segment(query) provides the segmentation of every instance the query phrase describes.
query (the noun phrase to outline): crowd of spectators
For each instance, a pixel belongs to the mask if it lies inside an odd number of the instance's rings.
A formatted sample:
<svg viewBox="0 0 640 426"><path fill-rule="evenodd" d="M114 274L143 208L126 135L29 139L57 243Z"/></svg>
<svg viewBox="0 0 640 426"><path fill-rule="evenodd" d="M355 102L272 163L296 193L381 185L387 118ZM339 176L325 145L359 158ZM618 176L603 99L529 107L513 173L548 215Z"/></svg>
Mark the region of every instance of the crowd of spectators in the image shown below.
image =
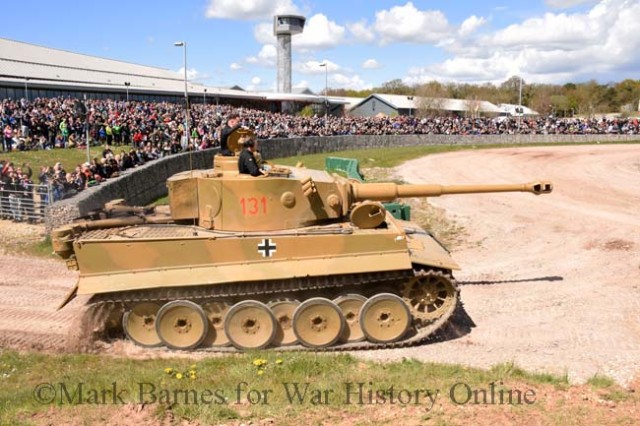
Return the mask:
<svg viewBox="0 0 640 426"><path fill-rule="evenodd" d="M638 119L616 118L567 118L540 116L519 118L491 117L474 118L451 115L432 117L410 117L403 115L392 117L360 117L315 115L310 117L245 108L236 108L226 105L208 105L196 104L191 106L189 123L191 147L184 147L184 105L164 102L97 100L86 100L86 118L78 113L76 100L68 98L39 98L34 100L3 100L0 117L3 133L3 150L20 150L80 147L86 139L85 123L91 140L98 144L127 145L136 149L148 146L166 153L176 152L185 149L201 149L216 146L218 129L224 124L225 116L233 110L240 112L242 124L253 129L260 139L307 136L418 134L473 135L518 134L640 134Z"/></svg>
<svg viewBox="0 0 640 426"><path fill-rule="evenodd" d="M82 148L88 137L92 145L105 147L101 155L90 162L71 166L69 172L59 163L51 167L44 167L37 177L39 185L48 186L51 190L41 198L52 197L52 201L70 196L86 188L118 175L123 171L154 159L186 150L198 150L217 146L219 133L226 120L226 116L233 111L240 113L242 125L253 129L259 139L285 138L303 136L436 134L453 135L548 134L640 134L638 119L616 118L501 117L487 117L475 118L451 115L431 117L405 116L361 117L312 115L306 116L270 112L248 108L237 108L226 105L192 105L190 109L189 144L185 143L184 106L180 103L110 100L87 100L82 104L72 98L39 98L32 100L1 100L2 151L47 150L61 148ZM31 169L28 174L24 169L0 160L2 171L0 182L1 215L9 205L8 193L16 193L33 185Z"/></svg>
<svg viewBox="0 0 640 426"><path fill-rule="evenodd" d="M32 175L32 170L28 164L17 166L10 162L0 161L0 219L12 219L16 221L28 220L30 216L29 212L34 208L34 185L31 179Z"/></svg>

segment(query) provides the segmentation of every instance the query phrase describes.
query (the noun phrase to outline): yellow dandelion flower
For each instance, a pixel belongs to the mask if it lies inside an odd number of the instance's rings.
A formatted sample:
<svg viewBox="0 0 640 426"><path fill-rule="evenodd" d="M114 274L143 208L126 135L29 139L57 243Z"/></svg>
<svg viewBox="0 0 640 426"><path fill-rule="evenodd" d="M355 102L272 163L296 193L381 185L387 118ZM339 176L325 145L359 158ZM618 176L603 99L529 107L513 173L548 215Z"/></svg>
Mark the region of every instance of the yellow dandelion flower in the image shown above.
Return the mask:
<svg viewBox="0 0 640 426"><path fill-rule="evenodd" d="M260 370L256 373L259 375L263 375L265 371L264 370Z"/></svg>
<svg viewBox="0 0 640 426"><path fill-rule="evenodd" d="M171 368L165 368L164 371L166 374L171 374L173 371L173 369Z"/></svg>
<svg viewBox="0 0 640 426"><path fill-rule="evenodd" d="M278 364L282 364L283 362L283 360L281 359L276 359L275 363Z"/></svg>
<svg viewBox="0 0 640 426"><path fill-rule="evenodd" d="M175 377L180 380L181 379L183 378L183 374L181 373L176 373Z"/></svg>
<svg viewBox="0 0 640 426"><path fill-rule="evenodd" d="M196 371L194 370L190 370L189 372L189 376L191 379L195 379L196 377Z"/></svg>

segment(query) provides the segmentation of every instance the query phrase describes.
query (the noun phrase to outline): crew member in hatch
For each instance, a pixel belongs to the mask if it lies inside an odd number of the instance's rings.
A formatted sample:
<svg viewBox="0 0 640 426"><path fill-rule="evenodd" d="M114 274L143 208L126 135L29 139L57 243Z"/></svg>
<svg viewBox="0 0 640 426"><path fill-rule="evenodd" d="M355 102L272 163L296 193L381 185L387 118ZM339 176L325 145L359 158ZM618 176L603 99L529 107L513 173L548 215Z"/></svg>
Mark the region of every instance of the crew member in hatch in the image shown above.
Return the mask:
<svg viewBox="0 0 640 426"><path fill-rule="evenodd" d="M221 131L220 137L221 155L226 156L234 156L235 154L229 150L228 145L228 139L230 135L240 127L240 117L238 113L230 113L227 118L227 123Z"/></svg>
<svg viewBox="0 0 640 426"><path fill-rule="evenodd" d="M238 160L238 169L240 174L248 174L252 176L260 176L265 174L258 165L255 158L254 151L256 147L256 143L253 138L246 137L248 138L241 138L244 148L241 153Z"/></svg>

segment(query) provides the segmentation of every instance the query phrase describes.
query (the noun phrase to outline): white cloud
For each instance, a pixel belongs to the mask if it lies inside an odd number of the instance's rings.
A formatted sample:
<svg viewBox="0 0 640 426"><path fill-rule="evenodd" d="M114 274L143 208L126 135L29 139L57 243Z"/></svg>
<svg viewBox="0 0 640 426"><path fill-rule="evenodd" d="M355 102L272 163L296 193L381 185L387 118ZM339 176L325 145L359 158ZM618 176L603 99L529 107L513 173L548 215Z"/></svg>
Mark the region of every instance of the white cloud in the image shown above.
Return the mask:
<svg viewBox="0 0 640 426"><path fill-rule="evenodd" d="M457 33L462 37L466 37L470 35L476 31L480 27L486 24L487 21L483 17L479 17L479 18L474 15L472 15L463 22L460 27Z"/></svg>
<svg viewBox="0 0 640 426"><path fill-rule="evenodd" d="M295 71L305 74L325 74L325 72L331 73L339 70L342 68L337 64L328 60L319 61L315 60L312 60L301 63L294 63L293 67ZM326 68L321 64L327 64Z"/></svg>
<svg viewBox="0 0 640 426"><path fill-rule="evenodd" d="M364 61L361 66L365 69L377 69L381 67L378 61L374 59L368 59Z"/></svg>
<svg viewBox="0 0 640 426"><path fill-rule="evenodd" d="M376 12L376 20L374 24L374 29L381 37L381 44L387 44L395 42L438 43L450 36L453 30L447 19L443 13L436 10L420 11L414 6L412 2L408 2L405 6L396 6L388 10L384 10Z"/></svg>
<svg viewBox="0 0 640 426"><path fill-rule="evenodd" d="M365 43L369 43L375 40L375 34L373 30L367 23L365 20L363 20L353 23L347 24L347 28L354 37L357 42Z"/></svg>
<svg viewBox="0 0 640 426"><path fill-rule="evenodd" d="M359 75L348 76L340 73L336 73L331 76L329 86L329 87L334 88L346 88L356 90L362 90L371 89L372 85L364 82Z"/></svg>
<svg viewBox="0 0 640 426"><path fill-rule="evenodd" d="M210 0L205 16L209 18L218 18L248 20L265 19L272 19L273 16L279 14L299 14L300 12L297 6L290 0Z"/></svg>
<svg viewBox="0 0 640 426"><path fill-rule="evenodd" d="M235 71L238 70L242 69L243 67L242 65L234 62L230 64L230 69Z"/></svg>
<svg viewBox="0 0 640 426"><path fill-rule="evenodd" d="M197 79L201 79L206 77L196 70L197 69L192 68L191 69L187 69L187 80L192 81ZM177 72L183 79L184 77L184 67L181 67Z"/></svg>
<svg viewBox="0 0 640 426"><path fill-rule="evenodd" d="M341 26L330 20L323 14L316 14L307 20L302 33L292 36L292 45L294 50L303 51L332 48L345 42L345 27ZM273 34L273 25L270 23L259 23L254 28L254 36L257 42L261 44L276 44L276 38Z"/></svg>
<svg viewBox="0 0 640 426"><path fill-rule="evenodd" d="M549 7L556 8L570 8L579 5L584 4L595 3L595 0L545 0L545 2Z"/></svg>
<svg viewBox="0 0 640 426"><path fill-rule="evenodd" d="M276 45L276 38L273 34L273 23L262 22L255 25L254 30L254 37L258 43L263 44L271 44Z"/></svg>
<svg viewBox="0 0 640 426"><path fill-rule="evenodd" d="M640 68L640 20L640 2L636 0L603 0L588 11L571 13L547 13L541 16L530 18L489 34L459 40L445 47L453 57L439 63L410 69L405 81L409 84L436 79L440 81L459 81L500 83L513 75L522 75L526 81L538 83L556 83L564 81L583 81L599 75L612 75L618 70L629 70Z"/></svg>
<svg viewBox="0 0 640 426"><path fill-rule="evenodd" d="M299 82L292 85L292 89L300 90L301 89L306 89L310 87L309 84L309 82L305 80L303 80Z"/></svg>
<svg viewBox="0 0 640 426"><path fill-rule="evenodd" d="M325 49L337 46L343 43L346 31L344 27L337 24L333 21L328 20L324 14L317 14L309 18L302 33L292 37L292 44L295 49L304 50L308 50Z"/></svg>
<svg viewBox="0 0 640 426"><path fill-rule="evenodd" d="M525 47L535 47L542 50L565 49L574 49L597 43L605 36L608 29L602 24L606 24L583 14L576 14L572 15L547 13L542 18L530 18L519 24L515 24L497 32L487 39L483 39L482 43L487 46L500 47L507 49L521 49Z"/></svg>
<svg viewBox="0 0 640 426"><path fill-rule="evenodd" d="M259 77L255 76L251 79L251 84L257 86L258 84L259 86L262 81L263 80Z"/></svg>
<svg viewBox="0 0 640 426"><path fill-rule="evenodd" d="M245 59L247 63L265 66L274 66L277 60L277 54L276 47L272 45L264 45L261 49L257 56L252 56Z"/></svg>

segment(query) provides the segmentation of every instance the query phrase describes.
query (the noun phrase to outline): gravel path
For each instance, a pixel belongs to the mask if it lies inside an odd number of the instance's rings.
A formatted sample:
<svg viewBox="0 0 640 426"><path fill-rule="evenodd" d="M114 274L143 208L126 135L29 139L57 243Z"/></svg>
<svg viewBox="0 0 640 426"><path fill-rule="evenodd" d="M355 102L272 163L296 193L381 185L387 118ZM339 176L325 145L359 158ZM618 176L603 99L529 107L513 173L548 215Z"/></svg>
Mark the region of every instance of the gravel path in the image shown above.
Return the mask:
<svg viewBox="0 0 640 426"><path fill-rule="evenodd" d="M430 156L407 163L396 171L405 181L451 184L474 183L519 183L539 178L552 179L555 188L551 195L536 197L530 194L490 194L431 198L430 202L445 209L450 217L465 228L468 235L466 243L454 250L453 255L463 269L456 273L467 312L476 325L469 333L457 339L406 349L358 352L353 355L371 360L397 360L408 357L428 361L461 363L469 366L486 367L503 362L512 362L529 370L567 374L571 382L583 382L595 374L606 374L624 385L640 375L640 225L640 145L609 145L603 146L551 147L468 151ZM61 311L56 311L57 305L74 282L76 275L66 270L63 262L3 254L0 260L0 347L43 350L53 352L77 348L76 338L83 307L78 299ZM102 348L105 353L142 358L170 355L169 351L141 349L128 342L118 342ZM40 228L0 221L0 238L4 247L16 238L38 236Z"/></svg>
<svg viewBox="0 0 640 426"><path fill-rule="evenodd" d="M605 146L549 147L471 151L437 155L410 161L396 171L405 181L415 183L520 183L540 178L553 180L554 193L539 197L529 194L497 194L454 196L430 199L431 203L445 209L449 217L463 226L469 235L466 244L452 253L463 269L456 273L466 310L477 326L467 335L455 340L398 351L371 352L363 356L370 359L398 359L402 357L486 367L502 362L511 362L530 370L567 374L571 382L582 382L596 374L606 374L622 384L628 384L633 377L640 377L640 188L640 145L609 145Z"/></svg>

